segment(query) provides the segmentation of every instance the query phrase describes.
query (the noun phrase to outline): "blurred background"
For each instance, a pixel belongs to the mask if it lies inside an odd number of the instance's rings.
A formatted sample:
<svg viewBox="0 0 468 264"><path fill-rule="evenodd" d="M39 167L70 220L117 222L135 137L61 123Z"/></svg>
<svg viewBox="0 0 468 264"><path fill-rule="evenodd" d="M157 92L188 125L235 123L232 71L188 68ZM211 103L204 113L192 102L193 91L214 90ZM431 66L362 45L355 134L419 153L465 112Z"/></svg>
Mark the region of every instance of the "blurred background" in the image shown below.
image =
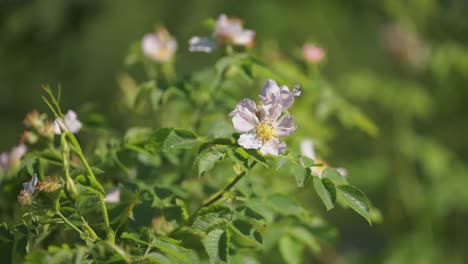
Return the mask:
<svg viewBox="0 0 468 264"><path fill-rule="evenodd" d="M334 210L324 216L339 229L340 239L316 260L323 263L468 263L468 231L468 118L468 0L388 0L378 1L366 0L344 1L333 0L247 1L186 1L180 0L166 1L16 0L2 0L0 4L0 122L1 126L0 151L6 151L15 145L22 130L22 121L26 113L33 109L47 111L41 99L41 85L62 85L63 103L66 109L92 103L97 111L112 116L111 98L118 97L118 76L124 69L124 59L132 43L159 25L164 25L179 41L176 69L184 74L214 61L212 57L189 54L186 41L193 35L210 35L203 25L205 18L216 18L220 13L243 18L247 28L256 30L256 49L263 51L273 45L287 56L296 53L306 41L312 41L325 48L327 60L320 70L336 92L360 108L379 128L375 136L337 124L327 143L330 147L325 158L332 164L347 168L350 182L364 191L380 211L383 220L371 227L350 210Z"/></svg>

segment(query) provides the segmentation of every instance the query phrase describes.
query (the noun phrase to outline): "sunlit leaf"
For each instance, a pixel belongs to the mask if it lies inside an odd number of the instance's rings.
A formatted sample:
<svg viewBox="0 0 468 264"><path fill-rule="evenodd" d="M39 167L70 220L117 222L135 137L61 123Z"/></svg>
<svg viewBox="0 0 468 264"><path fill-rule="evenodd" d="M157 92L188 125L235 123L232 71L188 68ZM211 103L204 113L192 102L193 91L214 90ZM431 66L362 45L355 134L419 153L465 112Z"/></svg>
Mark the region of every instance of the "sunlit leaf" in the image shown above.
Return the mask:
<svg viewBox="0 0 468 264"><path fill-rule="evenodd" d="M335 186L331 180L327 178L322 179L314 175L313 180L313 184L315 189L317 193L328 210L330 210L334 208L334 204L336 200L336 191Z"/></svg>
<svg viewBox="0 0 468 264"><path fill-rule="evenodd" d="M344 201L354 210L362 216L371 224L369 202L366 196L360 190L353 186L349 185L341 185L337 187L338 195L343 198Z"/></svg>

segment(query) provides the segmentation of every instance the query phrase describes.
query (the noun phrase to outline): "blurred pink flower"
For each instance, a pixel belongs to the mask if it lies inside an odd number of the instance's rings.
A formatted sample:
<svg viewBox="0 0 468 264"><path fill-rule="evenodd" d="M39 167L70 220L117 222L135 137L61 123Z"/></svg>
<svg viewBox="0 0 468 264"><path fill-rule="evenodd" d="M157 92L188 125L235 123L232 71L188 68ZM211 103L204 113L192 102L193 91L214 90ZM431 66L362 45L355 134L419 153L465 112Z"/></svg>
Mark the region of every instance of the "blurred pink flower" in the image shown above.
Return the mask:
<svg viewBox="0 0 468 264"><path fill-rule="evenodd" d="M212 38L202 37L196 36L192 37L189 41L189 51L194 52L204 52L209 53L213 51L217 48L218 44L225 45L235 45L242 46L250 48L255 45L254 38L256 33L252 30L246 29L243 28L242 20L238 18L231 17L227 17L225 14L221 14L217 19L213 33Z"/></svg>
<svg viewBox="0 0 468 264"><path fill-rule="evenodd" d="M305 43L307 44L304 44L302 49L303 57L304 58L306 62L313 63L319 63L324 59L325 55L325 51L320 47L310 43Z"/></svg>
<svg viewBox="0 0 468 264"><path fill-rule="evenodd" d="M177 49L177 43L175 39L169 33L165 28L160 28L157 32L153 33L146 34L143 38L141 42L141 48L145 56L159 63L169 62L173 57Z"/></svg>
<svg viewBox="0 0 468 264"><path fill-rule="evenodd" d="M18 165L22 157L26 152L28 148L23 144L21 144L17 146L12 148L10 152L4 152L0 154L0 172L9 170L9 169Z"/></svg>

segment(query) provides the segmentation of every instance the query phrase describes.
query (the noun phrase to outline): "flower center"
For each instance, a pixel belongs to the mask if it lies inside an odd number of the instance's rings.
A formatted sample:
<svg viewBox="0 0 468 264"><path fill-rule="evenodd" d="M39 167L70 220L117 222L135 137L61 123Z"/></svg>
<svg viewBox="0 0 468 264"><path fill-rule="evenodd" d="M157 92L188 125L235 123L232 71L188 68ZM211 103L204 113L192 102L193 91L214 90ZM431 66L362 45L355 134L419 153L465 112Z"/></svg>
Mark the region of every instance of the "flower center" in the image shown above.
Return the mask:
<svg viewBox="0 0 468 264"><path fill-rule="evenodd" d="M270 121L263 121L256 126L255 131L256 135L264 142L267 141L273 137L274 135L272 122Z"/></svg>

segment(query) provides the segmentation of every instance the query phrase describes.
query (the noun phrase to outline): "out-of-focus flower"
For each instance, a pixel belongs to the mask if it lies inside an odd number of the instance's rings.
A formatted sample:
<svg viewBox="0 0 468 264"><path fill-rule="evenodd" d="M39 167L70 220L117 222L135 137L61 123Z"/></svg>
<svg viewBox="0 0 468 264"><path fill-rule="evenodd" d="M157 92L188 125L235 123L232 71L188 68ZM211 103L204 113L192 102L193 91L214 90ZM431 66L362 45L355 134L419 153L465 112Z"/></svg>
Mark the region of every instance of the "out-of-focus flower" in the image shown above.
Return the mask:
<svg viewBox="0 0 468 264"><path fill-rule="evenodd" d="M44 192L49 192L47 193L53 192L61 188L61 182L59 177L55 176L54 177L46 176L44 180L45 181L39 182L39 183L36 190Z"/></svg>
<svg viewBox="0 0 468 264"><path fill-rule="evenodd" d="M115 187L111 189L109 189L106 193L106 197L105 195L104 201L110 203L119 203L120 201L120 189L119 187Z"/></svg>
<svg viewBox="0 0 468 264"><path fill-rule="evenodd" d="M9 169L18 165L22 157L26 152L28 148L23 144L21 144L17 146L12 148L10 152L5 152L0 154L0 172L9 170Z"/></svg>
<svg viewBox="0 0 468 264"><path fill-rule="evenodd" d="M243 27L242 20L238 18L231 17L227 17L225 14L221 14L218 18L216 22L215 28L213 33L213 37L219 42L225 44L233 44L248 47L254 47L254 42L255 32L251 30L245 29Z"/></svg>
<svg viewBox="0 0 468 264"><path fill-rule="evenodd" d="M36 190L36 186L38 181L37 176L37 174L34 174L30 182L27 182L23 183L23 190L21 190L19 195L18 196L17 201L18 199L18 203L23 205L26 204L30 204L32 201L32 196L35 190Z"/></svg>
<svg viewBox="0 0 468 264"><path fill-rule="evenodd" d="M327 168L330 168L329 164L324 161L316 156L313 144L313 141L309 139L306 139L301 141L300 146L301 155L310 159L314 161L315 164L322 164L322 166L313 166L312 165L311 170L313 174L319 177L321 177L322 172ZM336 169L343 177L347 177L347 170L344 168L338 168Z"/></svg>
<svg viewBox="0 0 468 264"><path fill-rule="evenodd" d="M228 17L224 14L221 14L217 19L213 33L212 38L200 37L196 36L191 38L189 41L189 50L193 52L195 51L200 52L204 52L209 53L216 49L217 44L226 45L233 45L242 46L250 48L254 46L255 42L254 43L255 32L252 30L244 29L241 19L232 17Z"/></svg>
<svg viewBox="0 0 468 264"><path fill-rule="evenodd" d="M42 121L40 117L39 112L36 110L34 110L28 113L27 114L23 122L26 127L28 128L32 127L33 128L38 128L42 125Z"/></svg>
<svg viewBox="0 0 468 264"><path fill-rule="evenodd" d="M48 120L46 114L40 114L37 110L33 110L27 114L23 122L27 130L21 135L20 142L26 142L30 144L35 144L40 140L40 136L52 139L54 135L55 124Z"/></svg>
<svg viewBox="0 0 468 264"><path fill-rule="evenodd" d="M55 124L52 122L48 120L46 120L42 123L44 124L38 129L39 134L44 137L53 137L53 136L55 132Z"/></svg>
<svg viewBox="0 0 468 264"><path fill-rule="evenodd" d="M216 42L211 39L212 38L193 36L189 41L189 51L192 52L201 52L210 53L214 51L217 47L217 46Z"/></svg>
<svg viewBox="0 0 468 264"><path fill-rule="evenodd" d="M310 63L314 63L314 64L322 62L325 57L325 51L320 47L316 45L309 43L305 43L303 46L302 51L303 57L306 62Z"/></svg>
<svg viewBox="0 0 468 264"><path fill-rule="evenodd" d="M384 48L393 56L403 63L408 65L417 69L424 67L429 54L429 49L424 41L419 37L417 33L400 24L388 24L383 27L381 33Z"/></svg>
<svg viewBox="0 0 468 264"><path fill-rule="evenodd" d="M32 202L32 194L25 190L21 190L20 193L17 198L18 203L22 205L29 204L33 203Z"/></svg>
<svg viewBox="0 0 468 264"><path fill-rule="evenodd" d="M141 42L141 48L145 56L159 63L169 62L173 57L177 49L177 43L175 39L169 33L165 28L161 27L154 33L145 34Z"/></svg>
<svg viewBox="0 0 468 264"><path fill-rule="evenodd" d="M241 100L237 105L235 110L231 112L232 120L235 130L241 134L238 140L238 144L247 149L259 149L262 154L281 155L284 151L286 147L285 143L280 141L277 137L286 137L295 131L297 127L294 123L293 117L288 114L281 116L282 111L290 107L293 101L293 97L301 94L297 85L291 93L285 85L280 89L273 80L267 80L260 95L261 104L257 106L254 101L247 99Z"/></svg>
<svg viewBox="0 0 468 264"><path fill-rule="evenodd" d="M64 131L73 133L77 133L81 128L82 126L81 122L77 119L77 115L76 114L73 110L70 110L65 114L64 119L61 118L57 118L54 122L54 130L55 134L61 134L63 130Z"/></svg>

